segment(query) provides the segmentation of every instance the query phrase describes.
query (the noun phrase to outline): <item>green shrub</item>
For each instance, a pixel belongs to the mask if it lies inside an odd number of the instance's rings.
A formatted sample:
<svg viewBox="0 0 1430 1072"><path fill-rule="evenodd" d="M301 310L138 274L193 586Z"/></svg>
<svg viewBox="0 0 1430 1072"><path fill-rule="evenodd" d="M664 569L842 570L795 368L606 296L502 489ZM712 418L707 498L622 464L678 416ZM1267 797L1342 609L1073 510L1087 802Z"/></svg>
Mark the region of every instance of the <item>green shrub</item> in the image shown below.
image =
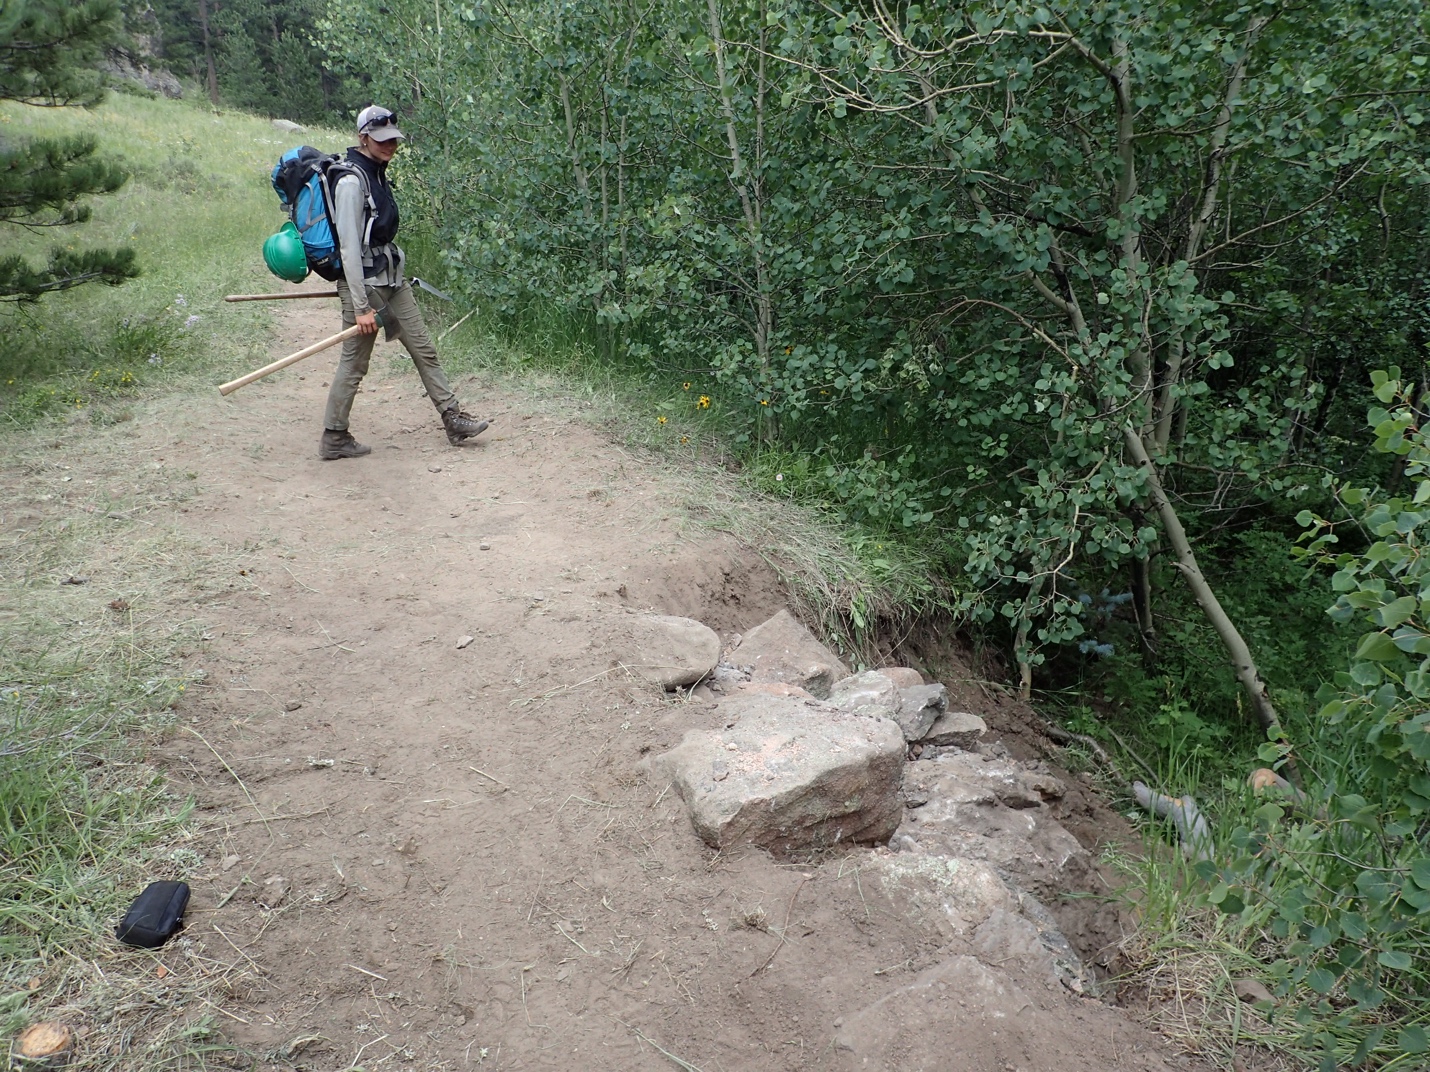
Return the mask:
<svg viewBox="0 0 1430 1072"><path fill-rule="evenodd" d="M1368 414L1378 452L1403 459L1406 490L1397 496L1379 488L1343 487L1338 494L1352 516L1335 524L1307 511L1299 517L1308 530L1307 557L1335 565L1333 620L1364 629L1348 667L1321 691L1321 707L1294 751L1308 791L1303 803L1263 803L1231 836L1232 859L1223 867L1207 866L1204 876L1214 883L1212 901L1250 927L1266 928L1280 946L1275 972L1305 1034L1328 1070L1369 1060L1422 1068L1430 1049L1426 1028L1430 981L1430 737L1430 561L1424 553L1430 513L1430 437L1418 428L1412 399L1417 387L1394 369L1373 374L1376 397L1384 404ZM1342 530L1352 531L1365 549L1335 554ZM1280 745L1263 745L1263 760L1279 759Z"/></svg>

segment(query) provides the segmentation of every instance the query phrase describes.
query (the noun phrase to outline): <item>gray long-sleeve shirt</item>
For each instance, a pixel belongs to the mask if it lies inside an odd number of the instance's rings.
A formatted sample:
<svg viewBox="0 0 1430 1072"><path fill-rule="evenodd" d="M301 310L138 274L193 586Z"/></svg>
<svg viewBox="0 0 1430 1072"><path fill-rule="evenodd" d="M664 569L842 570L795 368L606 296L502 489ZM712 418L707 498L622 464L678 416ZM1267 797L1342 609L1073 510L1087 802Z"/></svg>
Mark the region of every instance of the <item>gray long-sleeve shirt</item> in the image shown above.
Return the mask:
<svg viewBox="0 0 1430 1072"><path fill-rule="evenodd" d="M334 188L334 211L340 255L345 279L357 314L367 313L371 309L366 290L366 286L401 286L404 276L404 255L395 242L373 248L365 247L363 243L366 209L361 179L353 175L342 175ZM387 264L380 272L372 272L376 254L386 254Z"/></svg>

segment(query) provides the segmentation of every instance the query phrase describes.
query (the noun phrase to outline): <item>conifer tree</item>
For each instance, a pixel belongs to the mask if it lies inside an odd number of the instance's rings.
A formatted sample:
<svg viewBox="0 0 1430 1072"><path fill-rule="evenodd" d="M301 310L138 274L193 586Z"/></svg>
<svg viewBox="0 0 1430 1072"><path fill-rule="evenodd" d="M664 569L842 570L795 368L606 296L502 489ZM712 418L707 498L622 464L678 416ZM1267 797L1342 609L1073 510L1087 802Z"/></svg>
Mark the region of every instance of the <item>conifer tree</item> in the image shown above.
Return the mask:
<svg viewBox="0 0 1430 1072"><path fill-rule="evenodd" d="M0 0L0 99L42 106L95 106L104 96L104 84L96 66L106 47L115 41L119 32L119 9L115 0ZM94 137L39 139L20 144L0 143L0 223L32 229L79 224L89 220L92 211L83 198L117 190L129 177L119 166L98 156ZM18 254L0 258L0 301L35 301L45 294L93 282L116 285L138 274L133 249L100 249L72 252L56 248L45 267L35 267Z"/></svg>

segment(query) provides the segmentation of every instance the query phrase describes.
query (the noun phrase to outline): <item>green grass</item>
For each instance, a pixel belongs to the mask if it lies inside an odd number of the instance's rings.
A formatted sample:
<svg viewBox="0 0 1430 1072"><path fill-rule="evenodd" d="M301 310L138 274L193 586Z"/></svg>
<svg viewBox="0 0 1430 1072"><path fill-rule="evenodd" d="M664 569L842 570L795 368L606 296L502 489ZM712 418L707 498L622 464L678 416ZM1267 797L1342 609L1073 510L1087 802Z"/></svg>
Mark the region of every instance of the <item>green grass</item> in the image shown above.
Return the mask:
<svg viewBox="0 0 1430 1072"><path fill-rule="evenodd" d="M121 287L88 286L48 297L38 305L0 310L8 341L0 350L0 421L25 427L60 411L82 411L101 423L123 413L124 404L150 386L169 386L203 372L238 370L262 363L272 316L262 305L222 303L225 293L278 290L283 286L262 265L261 244L283 220L267 177L276 158L300 138L332 151L344 144L341 133L314 131L300 136L279 132L266 120L183 102L114 95L93 111L0 105L0 136L8 140L90 133L100 138L101 152L120 159L133 177L117 194L90 199L94 218L86 224L34 234L15 226L0 229L0 250L26 254L38 263L54 243L75 248L126 246L135 248L142 275Z"/></svg>

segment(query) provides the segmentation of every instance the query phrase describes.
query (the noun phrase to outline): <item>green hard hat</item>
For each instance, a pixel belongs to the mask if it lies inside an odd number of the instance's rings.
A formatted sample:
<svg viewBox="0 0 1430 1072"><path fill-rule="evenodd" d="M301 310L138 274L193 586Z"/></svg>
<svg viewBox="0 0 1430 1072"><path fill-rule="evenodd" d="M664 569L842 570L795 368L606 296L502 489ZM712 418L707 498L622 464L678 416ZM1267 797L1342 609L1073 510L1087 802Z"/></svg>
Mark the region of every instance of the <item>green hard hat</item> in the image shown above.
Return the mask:
<svg viewBox="0 0 1430 1072"><path fill-rule="evenodd" d="M308 274L308 264L301 237L291 221L284 224L280 231L269 237L262 246L265 264L273 274L287 281L295 283L302 282Z"/></svg>

